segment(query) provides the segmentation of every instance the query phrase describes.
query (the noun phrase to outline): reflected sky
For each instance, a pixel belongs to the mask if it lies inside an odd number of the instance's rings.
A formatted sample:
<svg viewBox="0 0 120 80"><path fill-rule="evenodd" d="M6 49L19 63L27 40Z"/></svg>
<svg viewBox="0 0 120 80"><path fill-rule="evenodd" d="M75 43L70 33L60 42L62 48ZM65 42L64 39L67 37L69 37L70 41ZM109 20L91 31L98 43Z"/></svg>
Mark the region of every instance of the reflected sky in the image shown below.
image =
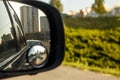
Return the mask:
<svg viewBox="0 0 120 80"><path fill-rule="evenodd" d="M35 52L41 51L40 52L40 53L44 53L45 52L45 48L42 46L38 45L37 47L37 45L35 46L32 48L31 48L29 56L32 54L37 54Z"/></svg>
<svg viewBox="0 0 120 80"><path fill-rule="evenodd" d="M0 20L0 43L1 43L1 38L6 31L6 34L9 34L10 31L10 27L13 27L11 26L10 20L8 15L5 6L4 6L2 1L0 1L0 18L1 20ZM7 33L8 32L8 33Z"/></svg>
<svg viewBox="0 0 120 80"><path fill-rule="evenodd" d="M10 2L10 3L14 9L18 16L19 18L20 16L20 7L26 5L24 4L19 3L11 1ZM41 16L45 16L45 14L41 11L39 9L39 15Z"/></svg>

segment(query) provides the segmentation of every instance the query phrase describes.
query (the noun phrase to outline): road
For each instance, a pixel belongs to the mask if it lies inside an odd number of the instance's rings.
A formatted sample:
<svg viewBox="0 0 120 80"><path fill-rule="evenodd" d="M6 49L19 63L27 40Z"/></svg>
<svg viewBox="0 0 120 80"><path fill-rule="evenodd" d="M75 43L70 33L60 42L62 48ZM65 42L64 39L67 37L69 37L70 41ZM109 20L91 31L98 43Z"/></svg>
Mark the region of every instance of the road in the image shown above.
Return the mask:
<svg viewBox="0 0 120 80"><path fill-rule="evenodd" d="M3 80L120 80L120 77L117 77L110 75L100 73L89 71L85 70L87 71L84 71L74 68L66 66L61 66L53 70L37 74L37 75L32 76L30 75L29 77L29 75L17 77L6 79Z"/></svg>

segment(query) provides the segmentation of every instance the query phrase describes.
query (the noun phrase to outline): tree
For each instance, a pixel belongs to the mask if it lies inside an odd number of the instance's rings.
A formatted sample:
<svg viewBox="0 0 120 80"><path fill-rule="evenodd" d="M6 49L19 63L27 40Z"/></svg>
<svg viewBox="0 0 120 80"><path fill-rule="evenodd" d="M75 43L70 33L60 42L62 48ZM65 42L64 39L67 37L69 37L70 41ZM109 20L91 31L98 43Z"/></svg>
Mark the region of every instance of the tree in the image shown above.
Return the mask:
<svg viewBox="0 0 120 80"><path fill-rule="evenodd" d="M63 11L63 6L60 0L50 0L50 4L54 6L56 8L62 13Z"/></svg>
<svg viewBox="0 0 120 80"><path fill-rule="evenodd" d="M102 14L106 13L106 11L104 5L104 0L95 0L95 2L92 6L92 10L100 14Z"/></svg>

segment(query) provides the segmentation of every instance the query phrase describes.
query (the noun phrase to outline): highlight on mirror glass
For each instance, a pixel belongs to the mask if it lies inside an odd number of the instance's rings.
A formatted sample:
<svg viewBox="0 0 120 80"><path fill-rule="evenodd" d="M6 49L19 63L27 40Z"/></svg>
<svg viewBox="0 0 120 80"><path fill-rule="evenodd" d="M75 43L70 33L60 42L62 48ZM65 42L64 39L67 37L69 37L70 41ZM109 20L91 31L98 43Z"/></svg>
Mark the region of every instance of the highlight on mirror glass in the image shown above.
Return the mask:
<svg viewBox="0 0 120 80"><path fill-rule="evenodd" d="M16 26L15 25L15 30L19 33L18 37L20 37L19 39L21 46L18 46L22 48L25 44L26 43L29 48L30 51L29 51L25 53L21 54L17 52L17 49L16 44L17 46L15 32L12 26L14 24L12 24L8 14L7 9L6 10L4 3L3 5L3 1L0 1L0 17L2 20L0 21L0 25L3 27L0 27L0 70L3 71L4 71L25 70L36 68L38 68L42 67L44 63L41 62L47 62L49 53L50 51L50 33L49 22L46 15L39 9L32 6L31 6L24 4L14 2L10 1L9 2L11 6L8 5L9 10L14 22ZM22 31L21 26L22 23L22 26L24 33L23 35ZM37 45L39 47L33 47ZM32 62L34 62L35 63L31 65ZM44 49L44 53L43 51L40 51ZM23 37L25 34L25 38ZM31 57L29 56L34 55ZM26 42L25 40L26 37ZM19 19L20 21L19 23ZM36 60L36 64L35 62Z"/></svg>
<svg viewBox="0 0 120 80"><path fill-rule="evenodd" d="M46 63L48 59L48 54L47 50L44 46L40 45L35 45L35 47L34 45L28 53L28 61L32 67L37 68L43 67Z"/></svg>

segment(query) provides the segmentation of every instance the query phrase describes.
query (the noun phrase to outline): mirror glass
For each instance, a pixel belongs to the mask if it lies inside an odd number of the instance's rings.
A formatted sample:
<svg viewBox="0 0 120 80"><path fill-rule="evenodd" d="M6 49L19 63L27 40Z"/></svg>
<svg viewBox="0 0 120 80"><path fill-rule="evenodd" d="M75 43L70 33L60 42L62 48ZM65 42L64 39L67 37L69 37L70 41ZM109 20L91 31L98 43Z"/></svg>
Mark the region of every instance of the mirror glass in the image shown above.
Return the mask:
<svg viewBox="0 0 120 80"><path fill-rule="evenodd" d="M39 67L39 63L41 67L41 63L43 62L45 62L47 60L49 52L50 52L50 29L49 22L47 18L47 17L43 11L39 9L29 5L18 3L11 1L8 2L10 3L6 3L8 8L7 10L6 7L2 0L1 2L0 0L0 18L2 19L0 22L1 26L0 27L0 70L9 71L14 71L27 70ZM41 62L40 61L39 59L35 59L37 60L37 63L31 65L30 60L30 55L35 53L40 53L39 54L39 57L43 56L42 57ZM26 45L27 45L29 49L28 53L27 51L24 53L20 53ZM37 51L39 52L36 52Z"/></svg>
<svg viewBox="0 0 120 80"><path fill-rule="evenodd" d="M48 59L48 53L46 48L42 45L36 45L32 47L29 51L27 57L28 57L28 61L32 67L36 68L40 68L44 66L46 63Z"/></svg>

